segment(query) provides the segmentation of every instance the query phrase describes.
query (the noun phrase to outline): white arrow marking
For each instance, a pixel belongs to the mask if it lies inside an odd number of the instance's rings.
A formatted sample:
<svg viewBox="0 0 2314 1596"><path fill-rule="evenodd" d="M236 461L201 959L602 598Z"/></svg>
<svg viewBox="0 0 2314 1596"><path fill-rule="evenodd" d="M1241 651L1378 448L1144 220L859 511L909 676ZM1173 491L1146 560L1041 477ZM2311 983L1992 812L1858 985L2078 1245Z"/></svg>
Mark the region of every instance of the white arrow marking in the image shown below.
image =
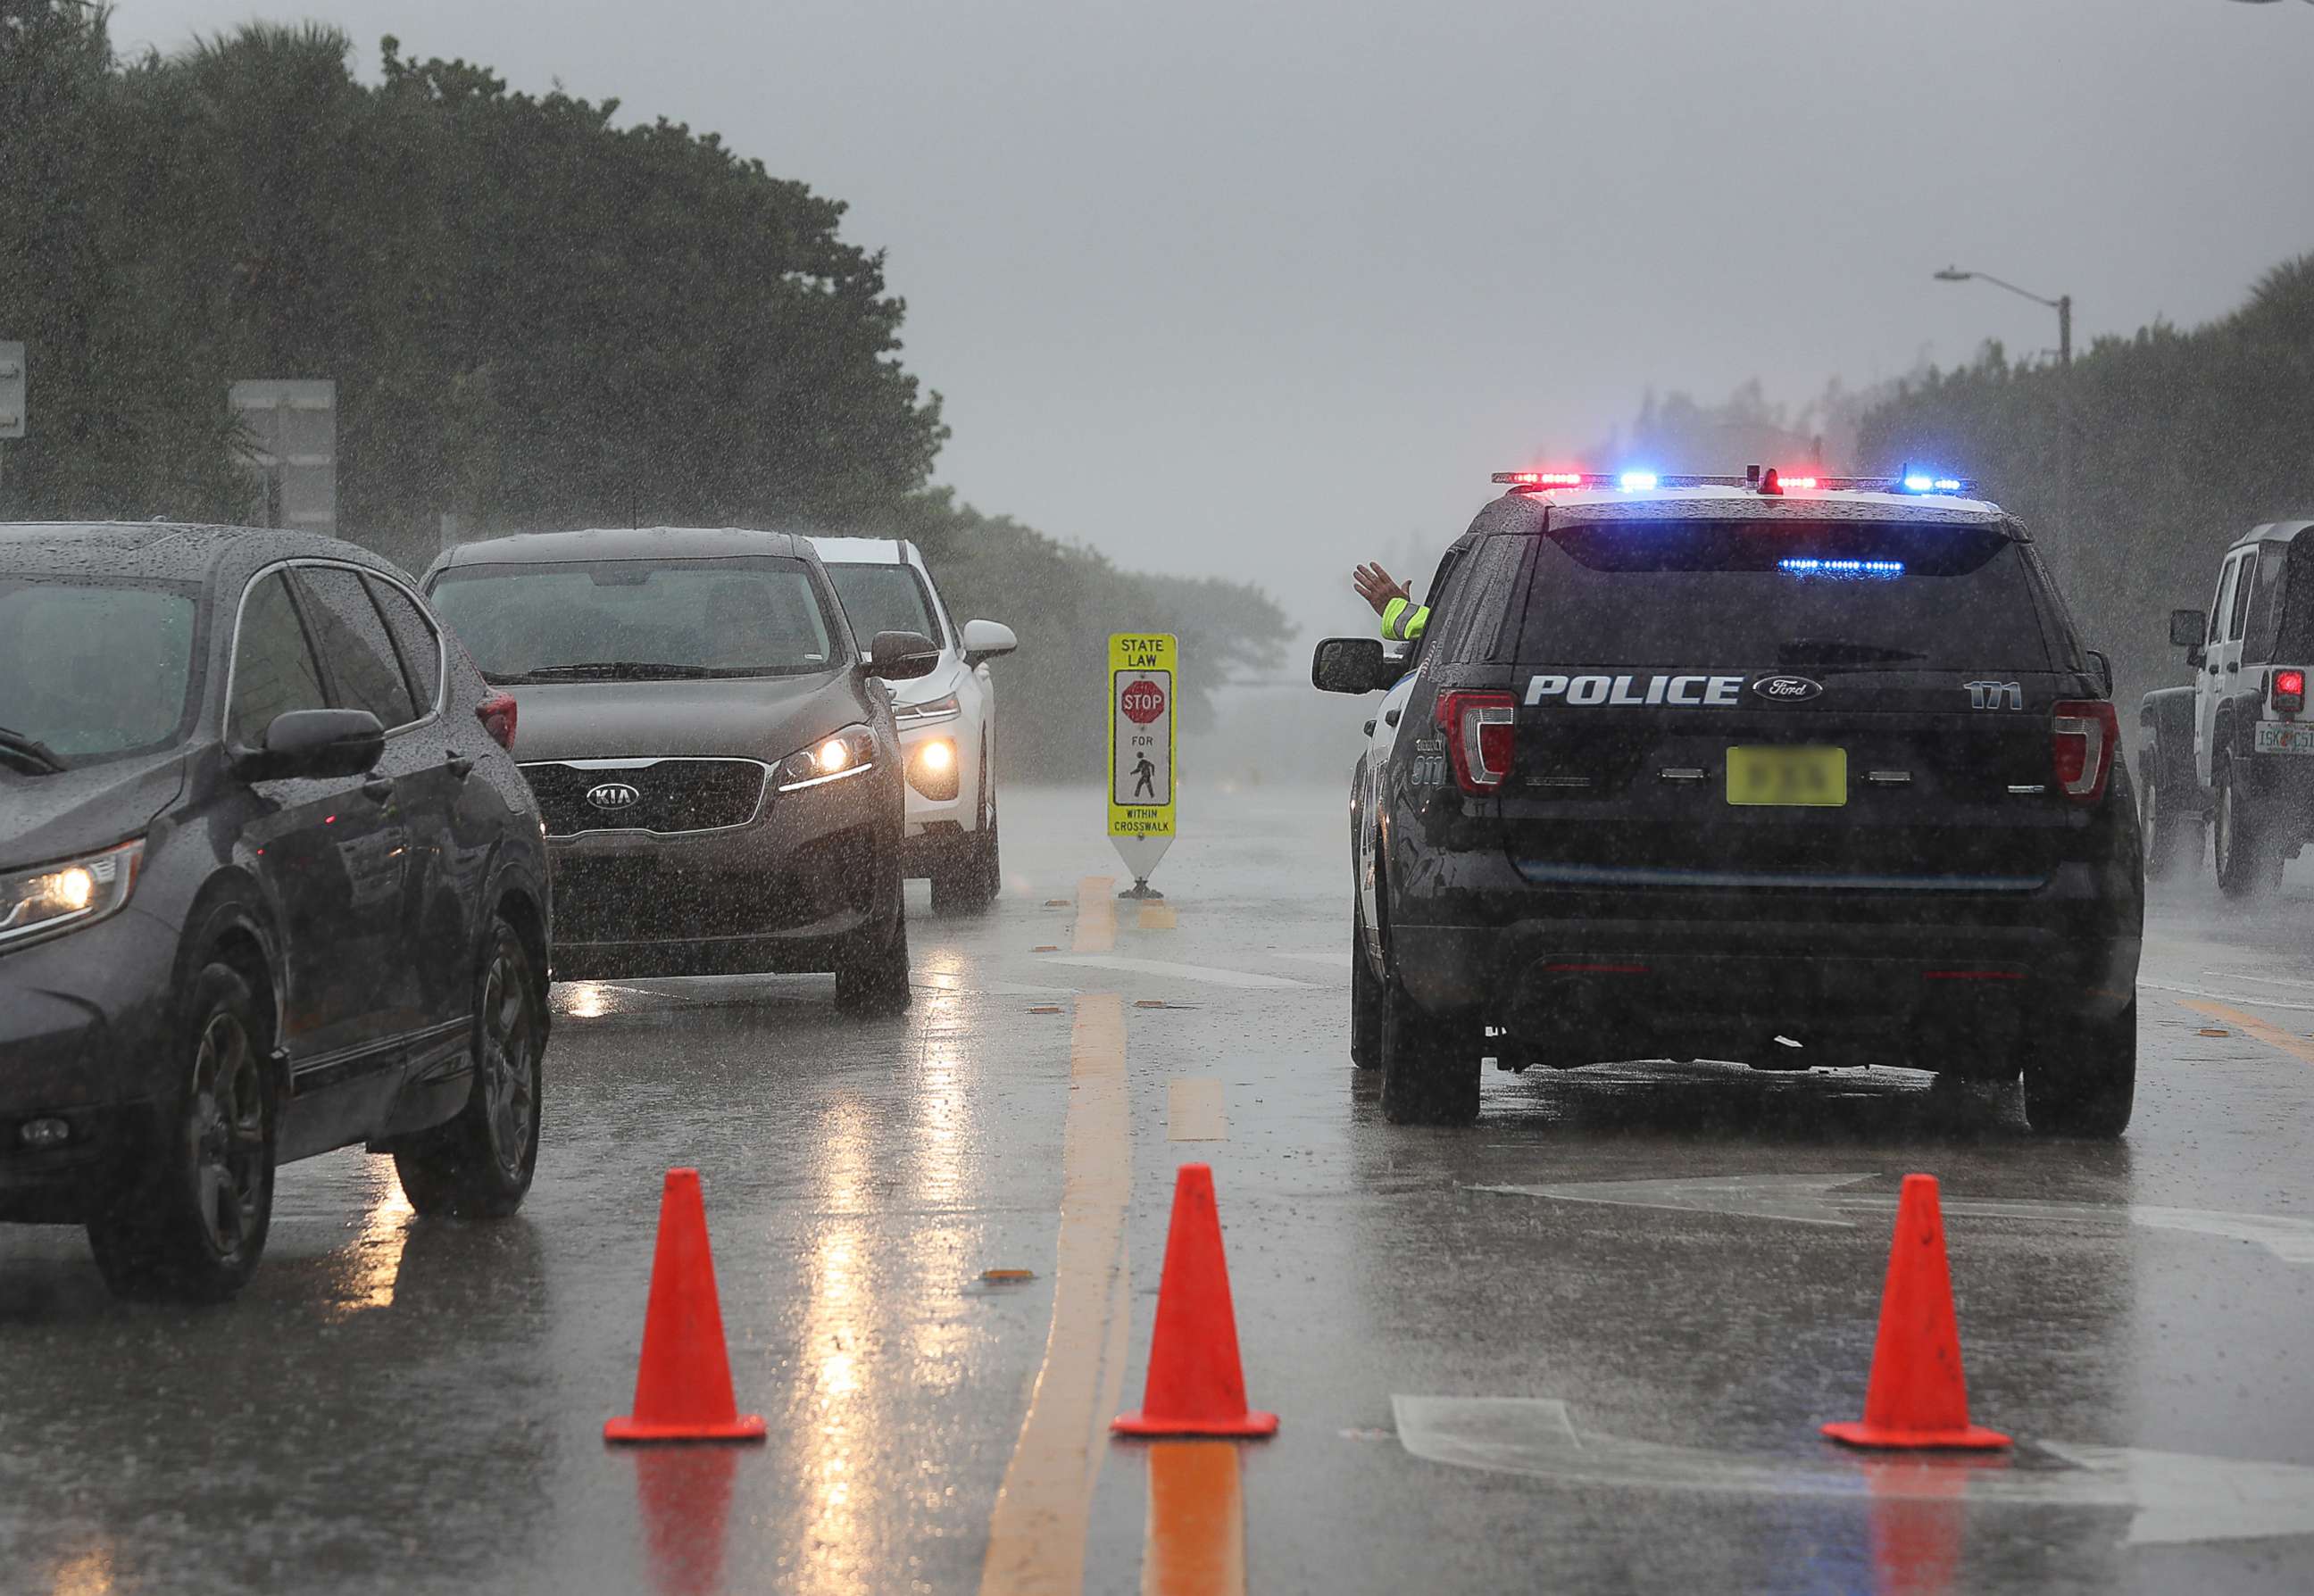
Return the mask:
<svg viewBox="0 0 2314 1596"><path fill-rule="evenodd" d="M2129 1509L2133 1512L2128 1542L2159 1544L2314 1533L2314 1468L2133 1449L2045 1442L2018 1459L1833 1453L1827 1442L1819 1456L1780 1460L1624 1439L1576 1429L1565 1403L1549 1398L1453 1398L1397 1395L1391 1398L1400 1442L1413 1456L1445 1465L1538 1477L1577 1486L1778 1495L1955 1501L2005 1508ZM2059 1459L2065 1468L2033 1467L2030 1453L2038 1451Z"/></svg>
<svg viewBox="0 0 2314 1596"><path fill-rule="evenodd" d="M1850 1192L1842 1189L1878 1177L1872 1173L1849 1174L1761 1174L1733 1177L1564 1184L1550 1186L1482 1186L1468 1189L1548 1199L1715 1213L1847 1228L1894 1210L1894 1194ZM2256 1243L2288 1263L2314 1265L2314 1221L2287 1217L2143 1205L2114 1206L2027 1201L1978 1200L1946 1196L1940 1205L1945 1216L2109 1224L2125 1222L2164 1231L2199 1234Z"/></svg>

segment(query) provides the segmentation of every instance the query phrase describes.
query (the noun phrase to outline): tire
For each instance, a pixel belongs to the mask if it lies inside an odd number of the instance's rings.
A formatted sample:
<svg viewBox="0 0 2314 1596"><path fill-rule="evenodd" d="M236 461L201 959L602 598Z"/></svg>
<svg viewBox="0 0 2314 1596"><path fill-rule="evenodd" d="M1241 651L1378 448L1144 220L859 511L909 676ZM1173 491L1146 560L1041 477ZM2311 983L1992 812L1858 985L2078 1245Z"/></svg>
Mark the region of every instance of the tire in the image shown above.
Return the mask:
<svg viewBox="0 0 2314 1596"><path fill-rule="evenodd" d="M1381 983L1371 969L1366 954L1362 904L1354 917L1352 952L1350 1055L1353 1070L1372 1070L1379 1065L1379 1028L1382 1002Z"/></svg>
<svg viewBox="0 0 2314 1596"><path fill-rule="evenodd" d="M1394 1124L1468 1125L1479 1116L1482 1060L1466 1025L1433 1018L1416 1006L1394 974L1386 973L1376 981L1380 1000L1375 1026L1376 1053L1382 1075L1380 1098L1384 1119Z"/></svg>
<svg viewBox="0 0 2314 1596"><path fill-rule="evenodd" d="M2212 828L2213 855L2220 890L2228 897L2245 898L2266 894L2280 884L2283 861L2283 851L2273 836L2271 820L2260 813L2262 807L2235 780L2230 755L2221 753L2214 761L2213 783L2215 790Z"/></svg>
<svg viewBox="0 0 2314 1596"><path fill-rule="evenodd" d="M2139 798L2145 877L2150 881L2168 880L2191 871L2199 865L2204 837L2204 820L2198 813L2175 810L2171 799L2163 796L2159 776L2159 751L2149 751L2142 760Z"/></svg>
<svg viewBox="0 0 2314 1596"><path fill-rule="evenodd" d="M945 860L931 876L932 907L939 913L976 913L985 911L1002 891L1001 847L996 812L988 792L988 751L984 742L981 761L977 828L965 841L953 860Z"/></svg>
<svg viewBox="0 0 2314 1596"><path fill-rule="evenodd" d="M2037 1135L2109 1140L2122 1136L2131 1121L2136 1070L2137 1012L2134 999L2117 1018L2103 1024L2053 1030L2038 1039L2025 1059L2023 1080L2027 1118L2033 1132Z"/></svg>
<svg viewBox="0 0 2314 1596"><path fill-rule="evenodd" d="M837 1006L849 1011L868 1016L888 1016L905 1012L912 1001L905 913L896 908L890 926L870 933L846 953L835 970Z"/></svg>
<svg viewBox="0 0 2314 1596"><path fill-rule="evenodd" d="M397 1147L393 1155L403 1192L419 1215L493 1219L509 1216L519 1208L534 1177L542 1124L544 994L528 954L512 924L499 917L476 974L475 1016L470 1045L473 1078L469 1098L455 1118Z"/></svg>
<svg viewBox="0 0 2314 1596"><path fill-rule="evenodd" d="M179 1095L161 1106L158 1135L142 1173L87 1221L87 1234L100 1270L115 1295L197 1302L221 1302L239 1293L259 1265L269 1230L278 1130L277 1089L269 1066L270 1035L266 1010L247 978L229 965L212 962L195 979L175 1051L183 1070Z"/></svg>

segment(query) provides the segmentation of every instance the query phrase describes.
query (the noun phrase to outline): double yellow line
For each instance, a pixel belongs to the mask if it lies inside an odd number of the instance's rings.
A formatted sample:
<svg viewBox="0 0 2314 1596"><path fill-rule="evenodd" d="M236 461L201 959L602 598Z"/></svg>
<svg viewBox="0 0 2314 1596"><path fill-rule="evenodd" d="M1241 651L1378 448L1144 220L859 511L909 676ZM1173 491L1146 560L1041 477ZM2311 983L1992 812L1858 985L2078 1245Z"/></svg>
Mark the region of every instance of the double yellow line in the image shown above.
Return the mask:
<svg viewBox="0 0 2314 1596"><path fill-rule="evenodd" d="M1131 1315L1130 1265L1124 1229L1133 1181L1123 1003L1117 994L1088 994L1076 1000L1064 1134L1064 1182L1053 1309L1045 1354L992 1516L981 1584L982 1596L1075 1596L1082 1590L1091 1501L1108 1442L1108 1421L1121 1409ZM1151 1596L1241 1596L1245 1585L1242 1498L1236 1447L1229 1442L1174 1442L1149 1445L1149 1512L1141 1589ZM1089 877L1081 883L1074 951L1106 952L1113 945L1116 920L1111 878ZM1178 1140L1187 1120L1206 1134L1227 1134L1218 1098L1196 1083L1188 1102L1169 1092L1169 1116Z"/></svg>

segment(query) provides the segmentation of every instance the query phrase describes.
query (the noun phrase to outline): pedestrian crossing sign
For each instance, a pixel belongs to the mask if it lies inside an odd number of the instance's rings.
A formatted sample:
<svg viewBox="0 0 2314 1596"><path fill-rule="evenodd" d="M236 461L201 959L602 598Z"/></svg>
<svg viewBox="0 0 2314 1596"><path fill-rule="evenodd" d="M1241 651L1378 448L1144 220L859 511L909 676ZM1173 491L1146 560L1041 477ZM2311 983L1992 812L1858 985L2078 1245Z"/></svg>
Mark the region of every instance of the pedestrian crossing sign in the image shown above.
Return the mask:
<svg viewBox="0 0 2314 1596"><path fill-rule="evenodd" d="M1176 638L1169 635L1115 634L1109 639L1110 776L1108 834L1115 840L1136 839L1157 842L1156 853L1175 833L1175 701L1177 686Z"/></svg>

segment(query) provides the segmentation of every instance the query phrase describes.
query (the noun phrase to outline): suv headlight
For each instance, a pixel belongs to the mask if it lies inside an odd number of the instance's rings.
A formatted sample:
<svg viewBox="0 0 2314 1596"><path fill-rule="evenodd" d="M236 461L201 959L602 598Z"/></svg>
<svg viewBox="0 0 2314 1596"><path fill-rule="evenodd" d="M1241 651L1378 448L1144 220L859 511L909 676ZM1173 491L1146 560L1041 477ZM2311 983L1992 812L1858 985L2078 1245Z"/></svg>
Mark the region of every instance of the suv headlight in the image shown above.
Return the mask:
<svg viewBox="0 0 2314 1596"><path fill-rule="evenodd" d="M875 736L867 726L856 725L843 729L780 761L776 768L778 792L790 792L821 785L863 774L875 766Z"/></svg>
<svg viewBox="0 0 2314 1596"><path fill-rule="evenodd" d="M895 706L895 719L898 727L906 728L957 719L962 714L958 695L951 694L917 703Z"/></svg>
<svg viewBox="0 0 2314 1596"><path fill-rule="evenodd" d="M133 887L145 844L139 838L96 853L26 869L0 873L0 948L25 940L64 932L105 918L125 905Z"/></svg>

